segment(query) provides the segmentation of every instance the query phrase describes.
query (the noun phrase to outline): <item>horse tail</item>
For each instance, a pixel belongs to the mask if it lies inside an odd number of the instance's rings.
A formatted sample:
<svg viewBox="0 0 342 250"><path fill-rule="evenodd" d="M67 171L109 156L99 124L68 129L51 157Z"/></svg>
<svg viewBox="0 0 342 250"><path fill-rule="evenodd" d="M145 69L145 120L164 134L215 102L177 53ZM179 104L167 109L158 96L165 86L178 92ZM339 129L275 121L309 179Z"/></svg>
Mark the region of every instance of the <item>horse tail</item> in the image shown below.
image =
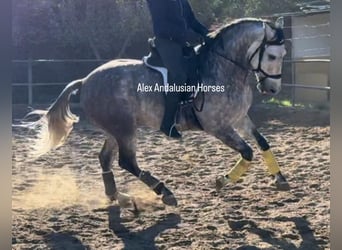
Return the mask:
<svg viewBox="0 0 342 250"><path fill-rule="evenodd" d="M40 117L38 121L32 122L24 122L22 126L32 129L36 132L36 136L33 140L31 153L33 157L38 157L46 153L63 145L67 138L73 128L73 124L79 122L79 117L75 115L71 112L69 103L71 94L75 94L79 90L80 90L84 79L79 79L74 81L73 81L66 86L52 105L46 110L35 110L26 115L25 118L32 115L39 115Z"/></svg>

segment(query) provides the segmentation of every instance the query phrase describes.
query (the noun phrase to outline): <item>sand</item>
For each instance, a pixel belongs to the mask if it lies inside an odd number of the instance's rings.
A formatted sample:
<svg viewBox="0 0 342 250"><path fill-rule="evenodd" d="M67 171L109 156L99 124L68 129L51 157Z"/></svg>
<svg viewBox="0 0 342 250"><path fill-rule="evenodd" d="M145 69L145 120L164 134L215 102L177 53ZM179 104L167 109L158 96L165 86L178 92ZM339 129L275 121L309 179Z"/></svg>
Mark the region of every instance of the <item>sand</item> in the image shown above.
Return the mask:
<svg viewBox="0 0 342 250"><path fill-rule="evenodd" d="M105 196L98 158L98 154L105 138L100 130L89 125L84 119L76 125L67 142L64 146L36 160L29 160L28 155L28 131L17 128L13 129L13 161L12 174L13 199L12 203L13 213L12 243L14 249L165 249L169 250L182 249L251 249L330 249L329 233L330 195L330 131L328 111L271 107L257 107L251 115L270 143L282 170L291 187L291 191L278 191L273 187L260 154L254 142L249 140L255 150L255 157L251 168L238 184L229 184L218 193L215 190L215 178L219 175L224 174L238 161L239 155L216 139L202 132L184 132L182 141L169 140L160 133L149 129L141 129L138 133L138 161L141 168L149 171L166 183L174 193L178 201L177 208L165 206L157 196L140 182L119 167L116 161L113 167L118 189L132 195L137 203L139 214L133 213L131 207L120 208L116 202L109 202ZM13 118L22 117L23 111L13 110Z"/></svg>

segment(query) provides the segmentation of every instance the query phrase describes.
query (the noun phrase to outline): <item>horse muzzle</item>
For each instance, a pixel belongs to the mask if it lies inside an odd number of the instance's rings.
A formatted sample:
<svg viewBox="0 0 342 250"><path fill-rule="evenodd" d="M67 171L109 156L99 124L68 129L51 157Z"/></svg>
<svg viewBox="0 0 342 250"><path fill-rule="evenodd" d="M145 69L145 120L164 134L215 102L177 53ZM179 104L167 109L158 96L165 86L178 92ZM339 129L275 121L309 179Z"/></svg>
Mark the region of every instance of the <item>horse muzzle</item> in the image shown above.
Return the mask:
<svg viewBox="0 0 342 250"><path fill-rule="evenodd" d="M271 79L266 77L266 78L259 79L257 86L257 88L261 94L268 95L277 95L281 90L281 79Z"/></svg>

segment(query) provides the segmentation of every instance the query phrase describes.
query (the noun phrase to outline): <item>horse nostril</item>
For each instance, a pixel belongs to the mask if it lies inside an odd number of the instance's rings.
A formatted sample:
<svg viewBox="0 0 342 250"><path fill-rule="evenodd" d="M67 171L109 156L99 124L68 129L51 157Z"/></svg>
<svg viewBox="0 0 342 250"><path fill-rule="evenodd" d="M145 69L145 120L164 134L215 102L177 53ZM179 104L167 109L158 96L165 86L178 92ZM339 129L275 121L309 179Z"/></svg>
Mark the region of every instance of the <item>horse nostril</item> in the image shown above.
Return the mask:
<svg viewBox="0 0 342 250"><path fill-rule="evenodd" d="M276 93L276 89L275 91L272 87L272 89L270 89L270 91L273 95L274 94Z"/></svg>

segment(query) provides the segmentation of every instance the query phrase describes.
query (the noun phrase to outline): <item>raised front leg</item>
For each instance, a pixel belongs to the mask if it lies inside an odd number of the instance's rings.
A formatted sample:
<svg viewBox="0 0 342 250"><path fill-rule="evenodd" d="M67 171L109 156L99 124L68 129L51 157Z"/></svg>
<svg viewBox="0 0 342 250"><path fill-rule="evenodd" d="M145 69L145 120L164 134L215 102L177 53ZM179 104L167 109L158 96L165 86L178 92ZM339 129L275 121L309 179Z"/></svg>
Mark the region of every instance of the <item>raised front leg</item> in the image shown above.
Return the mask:
<svg viewBox="0 0 342 250"><path fill-rule="evenodd" d="M260 149L265 163L267 167L268 171L274 178L276 187L280 190L289 190L289 185L285 178L282 174L278 163L274 156L274 155L271 150L269 144L264 136L258 131L253 123L247 115L243 121L243 127L245 131L255 139Z"/></svg>
<svg viewBox="0 0 342 250"><path fill-rule="evenodd" d="M217 192L228 183L233 182L234 183L238 181L243 174L247 171L251 164L253 157L253 152L251 148L239 135L231 126L228 130L225 130L226 133L224 135L220 134L216 136L218 138L228 146L237 151L241 154L241 157L232 169L227 174L223 176L219 176L216 180L216 186Z"/></svg>

